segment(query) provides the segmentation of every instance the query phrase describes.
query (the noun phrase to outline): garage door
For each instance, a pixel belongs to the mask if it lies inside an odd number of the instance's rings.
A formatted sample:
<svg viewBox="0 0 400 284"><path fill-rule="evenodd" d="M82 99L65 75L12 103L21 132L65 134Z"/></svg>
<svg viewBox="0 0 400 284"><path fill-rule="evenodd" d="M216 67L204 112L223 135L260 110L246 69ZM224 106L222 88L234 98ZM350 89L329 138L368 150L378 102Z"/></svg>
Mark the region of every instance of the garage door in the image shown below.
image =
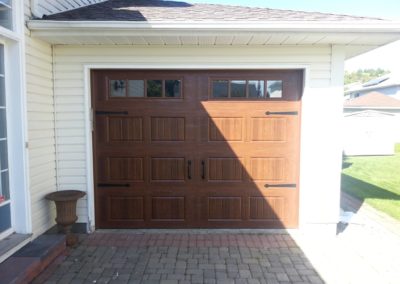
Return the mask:
<svg viewBox="0 0 400 284"><path fill-rule="evenodd" d="M101 228L291 228L298 226L299 135L300 101L302 90L302 72L298 70L233 70L227 71L151 70L92 70L92 102L95 119L93 136L94 150L96 227Z"/></svg>

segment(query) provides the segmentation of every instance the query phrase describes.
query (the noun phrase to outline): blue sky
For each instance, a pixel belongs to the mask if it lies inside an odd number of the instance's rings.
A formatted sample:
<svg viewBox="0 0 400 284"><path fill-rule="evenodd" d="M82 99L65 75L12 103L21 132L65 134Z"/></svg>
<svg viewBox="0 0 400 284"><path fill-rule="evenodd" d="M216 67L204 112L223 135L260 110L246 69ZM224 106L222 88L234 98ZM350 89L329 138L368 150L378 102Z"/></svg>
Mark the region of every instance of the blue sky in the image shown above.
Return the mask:
<svg viewBox="0 0 400 284"><path fill-rule="evenodd" d="M378 1L366 0L301 0L215 0L187 0L185 2L198 3L208 3L261 7L266 7L276 9L282 9L308 11L313 11L329 13L344 14L361 16L374 17L398 21L400 24L400 0L382 0ZM392 60L397 57L400 50L400 41L391 44L374 50L365 54L346 61L346 70L350 71L354 71L358 69L375 68L381 68L400 73L400 65L399 60ZM186 0L176 0L179 1L184 1Z"/></svg>
<svg viewBox="0 0 400 284"><path fill-rule="evenodd" d="M400 20L400 0L382 0L378 1L364 0L335 0L331 1L323 0L246 0L188 0L185 2L200 3L210 3L223 4L238 5L260 7L265 7L279 9L287 9L307 11L314 11L330 13L335 13L355 15L363 16L378 17L390 19L396 19Z"/></svg>

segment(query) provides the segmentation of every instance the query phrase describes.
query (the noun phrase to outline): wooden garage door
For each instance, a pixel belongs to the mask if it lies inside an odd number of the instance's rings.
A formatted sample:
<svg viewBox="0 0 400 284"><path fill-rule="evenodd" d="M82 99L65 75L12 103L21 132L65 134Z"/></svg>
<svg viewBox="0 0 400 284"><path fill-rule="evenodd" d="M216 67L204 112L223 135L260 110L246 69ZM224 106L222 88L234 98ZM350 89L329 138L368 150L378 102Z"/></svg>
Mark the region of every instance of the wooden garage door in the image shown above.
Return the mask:
<svg viewBox="0 0 400 284"><path fill-rule="evenodd" d="M187 227L224 228L295 228L298 222L299 129L301 95L302 91L302 72L298 70L177 71L121 70L92 70L92 102L95 120L93 136L94 150L96 227L101 228L183 228Z"/></svg>

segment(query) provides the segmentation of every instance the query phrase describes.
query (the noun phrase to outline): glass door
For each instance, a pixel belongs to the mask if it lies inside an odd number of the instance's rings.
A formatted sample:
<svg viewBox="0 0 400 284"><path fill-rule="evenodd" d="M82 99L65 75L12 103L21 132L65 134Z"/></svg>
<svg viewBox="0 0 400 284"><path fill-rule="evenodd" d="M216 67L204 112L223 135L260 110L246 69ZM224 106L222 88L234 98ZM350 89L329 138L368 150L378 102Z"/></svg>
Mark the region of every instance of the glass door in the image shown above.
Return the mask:
<svg viewBox="0 0 400 284"><path fill-rule="evenodd" d="M0 239L6 235L10 232L12 227L11 220L11 204L10 199L9 176L8 153L7 125L6 108L6 93L5 82L4 45L0 44Z"/></svg>

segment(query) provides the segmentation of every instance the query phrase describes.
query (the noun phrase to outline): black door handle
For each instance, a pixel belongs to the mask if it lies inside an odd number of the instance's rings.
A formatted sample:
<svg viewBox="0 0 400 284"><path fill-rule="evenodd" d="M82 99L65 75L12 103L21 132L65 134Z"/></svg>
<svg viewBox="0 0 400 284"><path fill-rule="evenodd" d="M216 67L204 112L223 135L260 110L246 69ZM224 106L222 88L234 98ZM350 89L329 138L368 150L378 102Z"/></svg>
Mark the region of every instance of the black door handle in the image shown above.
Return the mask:
<svg viewBox="0 0 400 284"><path fill-rule="evenodd" d="M191 180L192 178L192 173L191 175L192 169L192 161L190 160L188 160L188 174L187 172L188 176L188 179Z"/></svg>
<svg viewBox="0 0 400 284"><path fill-rule="evenodd" d="M202 168L202 172L201 177L204 181L205 177L205 162L203 159L201 162Z"/></svg>

